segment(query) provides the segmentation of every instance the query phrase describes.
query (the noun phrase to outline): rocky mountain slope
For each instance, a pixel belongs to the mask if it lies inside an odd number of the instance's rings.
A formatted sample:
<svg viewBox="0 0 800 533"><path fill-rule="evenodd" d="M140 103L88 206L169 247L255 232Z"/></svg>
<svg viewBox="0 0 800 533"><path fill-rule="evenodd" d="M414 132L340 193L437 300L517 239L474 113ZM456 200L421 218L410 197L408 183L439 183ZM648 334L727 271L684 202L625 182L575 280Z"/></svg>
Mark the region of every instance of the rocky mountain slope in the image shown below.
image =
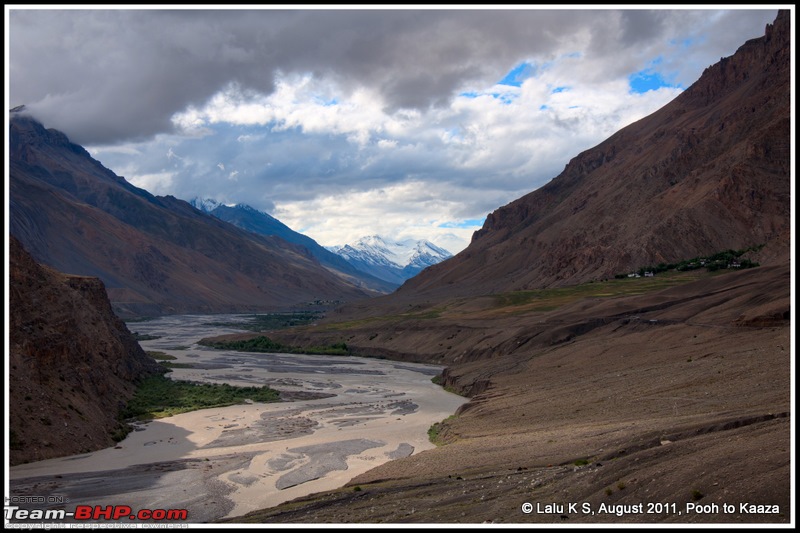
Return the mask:
<svg viewBox="0 0 800 533"><path fill-rule="evenodd" d="M389 315L368 321L352 321L307 335L309 345L343 338L356 352L401 360L439 362L447 366L441 384L470 398L470 402L438 427L438 448L385 464L350 481L344 488L229 520L238 523L351 523L582 524L647 523L670 524L788 523L791 515L791 352L789 267L784 265L718 273L684 273L671 280L624 280L536 292L527 299L478 297L440 303L432 310ZM596 512L601 506L626 506L621 514L562 510L525 514L521 507L525 503L586 503ZM741 512L742 503L774 507L775 514ZM652 503L669 504L668 509L653 513L629 511ZM717 512L686 512L690 503L716 505ZM298 331L272 336L282 342L303 342ZM734 505L735 512L723 513L722 504Z"/></svg>
<svg viewBox="0 0 800 533"><path fill-rule="evenodd" d="M13 113L10 126L10 231L38 261L64 272L100 277L104 283L116 311L125 315L149 315L192 312L239 312L283 309L315 303L350 301L368 296L367 292L325 268L306 250L276 237L255 235L204 213L173 197L157 197L136 187L92 159L82 147L71 143L63 133L48 129L23 113Z"/></svg>
<svg viewBox="0 0 800 533"><path fill-rule="evenodd" d="M191 200L190 204L197 208L247 231L266 236L276 236L290 243L303 247L325 267L347 279L358 286L381 293L388 293L396 289L396 285L357 269L340 256L330 251L311 238L295 231L270 215L245 204L240 204L229 206L219 203L212 199L202 199L196 198Z"/></svg>
<svg viewBox="0 0 800 533"><path fill-rule="evenodd" d="M472 399L460 411L432 430L439 447L382 466L356 478L345 487L230 520L239 523L365 523L644 524L788 524L794 520L792 464L793 362L789 224L790 202L789 11L781 11L762 37L746 42L736 54L707 69L701 79L669 105L576 157L552 183L494 212L464 252L419 274L391 295L341 309L319 328L270 333L277 342L314 345L344 341L354 353L446 365L441 384ZM764 244L750 255L762 266L748 269L674 271L649 278L613 278L642 266Z"/></svg>
<svg viewBox="0 0 800 533"><path fill-rule="evenodd" d="M787 262L790 208L790 152L789 13L769 24L763 37L747 41L735 54L706 69L701 78L667 106L629 126L571 160L560 175L541 188L491 213L466 250L451 259L433 267L406 283L398 292L411 296L415 294L474 294L558 286L608 278L648 265L675 262L728 249L740 250L765 244L759 262Z"/></svg>
<svg viewBox="0 0 800 533"><path fill-rule="evenodd" d="M115 445L112 435L120 430L117 412L133 394L135 381L147 375L164 372L154 360L145 354L127 327L113 312L102 282L96 278L66 275L36 263L13 236L10 242L10 350L9 354L10 444L11 465L91 451Z"/></svg>

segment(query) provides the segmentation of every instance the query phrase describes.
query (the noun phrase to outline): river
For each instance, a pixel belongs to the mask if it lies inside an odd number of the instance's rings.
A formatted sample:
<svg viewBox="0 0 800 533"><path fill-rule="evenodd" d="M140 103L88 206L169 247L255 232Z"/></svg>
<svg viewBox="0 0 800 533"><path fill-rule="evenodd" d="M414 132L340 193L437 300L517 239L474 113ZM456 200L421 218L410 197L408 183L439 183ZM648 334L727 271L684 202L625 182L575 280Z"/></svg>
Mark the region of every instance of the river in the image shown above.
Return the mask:
<svg viewBox="0 0 800 533"><path fill-rule="evenodd" d="M176 368L169 375L175 379L249 386L269 385L293 400L266 404L252 403L185 413L143 424L115 447L86 454L19 465L10 469L12 495L45 495L69 511L77 505L126 506L136 509L187 509L189 523L205 523L224 517L234 517L305 495L342 486L355 476L385 462L433 448L426 434L431 425L453 414L467 399L445 391L430 381L442 367L359 357L253 353L211 349L197 344L200 338L243 331L236 323L247 321L247 315L182 315L128 323L129 329L152 339L139 341L145 351L160 351L175 357L174 363L187 364L192 368Z"/></svg>

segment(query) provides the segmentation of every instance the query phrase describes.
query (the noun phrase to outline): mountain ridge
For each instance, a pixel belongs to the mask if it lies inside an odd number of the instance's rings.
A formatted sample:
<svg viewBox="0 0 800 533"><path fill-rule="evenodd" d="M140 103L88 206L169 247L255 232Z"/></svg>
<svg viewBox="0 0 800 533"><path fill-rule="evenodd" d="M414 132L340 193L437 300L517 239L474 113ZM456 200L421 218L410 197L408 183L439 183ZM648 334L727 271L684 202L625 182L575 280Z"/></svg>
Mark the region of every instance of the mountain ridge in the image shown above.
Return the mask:
<svg viewBox="0 0 800 533"><path fill-rule="evenodd" d="M790 97L789 86L788 13L782 11L761 38L748 40L735 54L706 69L699 79L674 100L652 114L620 130L596 146L577 155L565 167L564 171L544 186L492 212L464 251L403 284L399 291L409 297L430 292L469 294L561 286L606 278L645 265L679 260L724 250L764 245L767 250L785 250L772 257L763 257L761 262L785 261L789 228ZM770 241L783 242L778 247L769 245Z"/></svg>
<svg viewBox="0 0 800 533"><path fill-rule="evenodd" d="M267 213L246 204L225 205L213 199L203 199L196 197L188 202L198 209L247 231L260 235L278 237L288 242L305 248L317 261L330 270L342 276L350 282L365 289L382 293L390 293L397 286L355 268L339 256L320 245L313 239L290 228L279 220Z"/></svg>
<svg viewBox="0 0 800 533"><path fill-rule="evenodd" d="M673 102L575 157L551 183L494 211L465 251L415 276L391 295L341 307L317 328L281 332L278 342L315 345L345 338L351 352L446 366L438 380L442 386L470 397L469 403L431 429L437 448L380 466L355 478L340 490L321 493L224 521L260 523L346 522L395 523L498 523L584 526L615 523L700 524L789 524L794 521L793 431L792 248L790 220L791 149L789 73L789 10L781 10L762 38L747 41L734 56L707 69L703 77ZM758 268L674 272L638 279L601 278L657 262L703 256L729 248L740 250L763 243L752 258L761 264ZM592 512L563 508L526 513L529 502L581 502ZM657 503L681 512L651 513L635 511ZM753 501L770 508L770 514L749 512ZM698 503L712 512L687 512Z"/></svg>
<svg viewBox="0 0 800 533"><path fill-rule="evenodd" d="M256 235L201 212L183 201L171 196L159 197L135 186L94 160L85 149L70 142L63 133L47 128L25 113L15 113L10 119L10 231L38 261L63 272L102 278L117 313L127 316L196 312L251 312L325 305L368 297L370 293L324 268L306 249L274 236Z"/></svg>
<svg viewBox="0 0 800 533"><path fill-rule="evenodd" d="M452 256L450 252L424 239L420 240L406 239L401 241L389 240L377 235L370 235L358 239L355 243L329 247L328 249L342 257L358 269L399 285L420 272L429 266L436 264Z"/></svg>

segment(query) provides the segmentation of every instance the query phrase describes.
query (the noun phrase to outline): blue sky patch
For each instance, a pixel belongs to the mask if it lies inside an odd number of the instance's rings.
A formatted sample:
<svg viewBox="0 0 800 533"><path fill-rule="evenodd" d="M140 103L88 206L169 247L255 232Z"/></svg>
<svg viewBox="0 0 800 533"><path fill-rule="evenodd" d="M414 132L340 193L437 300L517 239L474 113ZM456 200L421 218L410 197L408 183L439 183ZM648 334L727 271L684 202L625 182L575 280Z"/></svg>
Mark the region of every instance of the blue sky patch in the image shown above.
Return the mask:
<svg viewBox="0 0 800 533"><path fill-rule="evenodd" d="M442 223L437 227L441 228L460 228L479 227L483 226L486 217L478 219L468 219L460 221L455 221Z"/></svg>
<svg viewBox="0 0 800 533"><path fill-rule="evenodd" d="M503 79L498 82L498 84L520 87L525 80L536 74L536 66L526 62L522 62L509 71Z"/></svg>
<svg viewBox="0 0 800 533"><path fill-rule="evenodd" d="M321 97L315 97L314 99L316 103L325 107L327 107L334 106L339 104L338 98L334 98L327 100Z"/></svg>
<svg viewBox="0 0 800 533"><path fill-rule="evenodd" d="M675 88L680 88L680 85L676 85L669 82L659 73L655 72L650 69L645 69L629 76L629 83L631 92L641 94L664 87Z"/></svg>

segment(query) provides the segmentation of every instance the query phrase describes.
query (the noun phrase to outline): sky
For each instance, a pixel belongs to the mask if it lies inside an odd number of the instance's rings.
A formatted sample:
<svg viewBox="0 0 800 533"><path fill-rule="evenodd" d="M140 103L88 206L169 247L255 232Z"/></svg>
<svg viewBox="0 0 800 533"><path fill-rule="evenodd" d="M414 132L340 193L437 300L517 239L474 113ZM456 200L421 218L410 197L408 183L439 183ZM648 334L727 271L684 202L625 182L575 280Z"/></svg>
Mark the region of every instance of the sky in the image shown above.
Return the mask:
<svg viewBox="0 0 800 533"><path fill-rule="evenodd" d="M290 6L264 9L217 7L163 9L146 6L64 9L6 5L6 110L21 104L46 127L60 129L118 175L156 195L211 198L227 204L244 203L264 211L326 246L342 245L374 233L390 239L427 239L455 253L462 250L490 212L544 185L560 173L569 160L629 124L661 108L697 80L705 68L734 53L746 40L762 36L782 5L738 6L725 10L684 6L601 9L528 6L408 7Z"/></svg>

